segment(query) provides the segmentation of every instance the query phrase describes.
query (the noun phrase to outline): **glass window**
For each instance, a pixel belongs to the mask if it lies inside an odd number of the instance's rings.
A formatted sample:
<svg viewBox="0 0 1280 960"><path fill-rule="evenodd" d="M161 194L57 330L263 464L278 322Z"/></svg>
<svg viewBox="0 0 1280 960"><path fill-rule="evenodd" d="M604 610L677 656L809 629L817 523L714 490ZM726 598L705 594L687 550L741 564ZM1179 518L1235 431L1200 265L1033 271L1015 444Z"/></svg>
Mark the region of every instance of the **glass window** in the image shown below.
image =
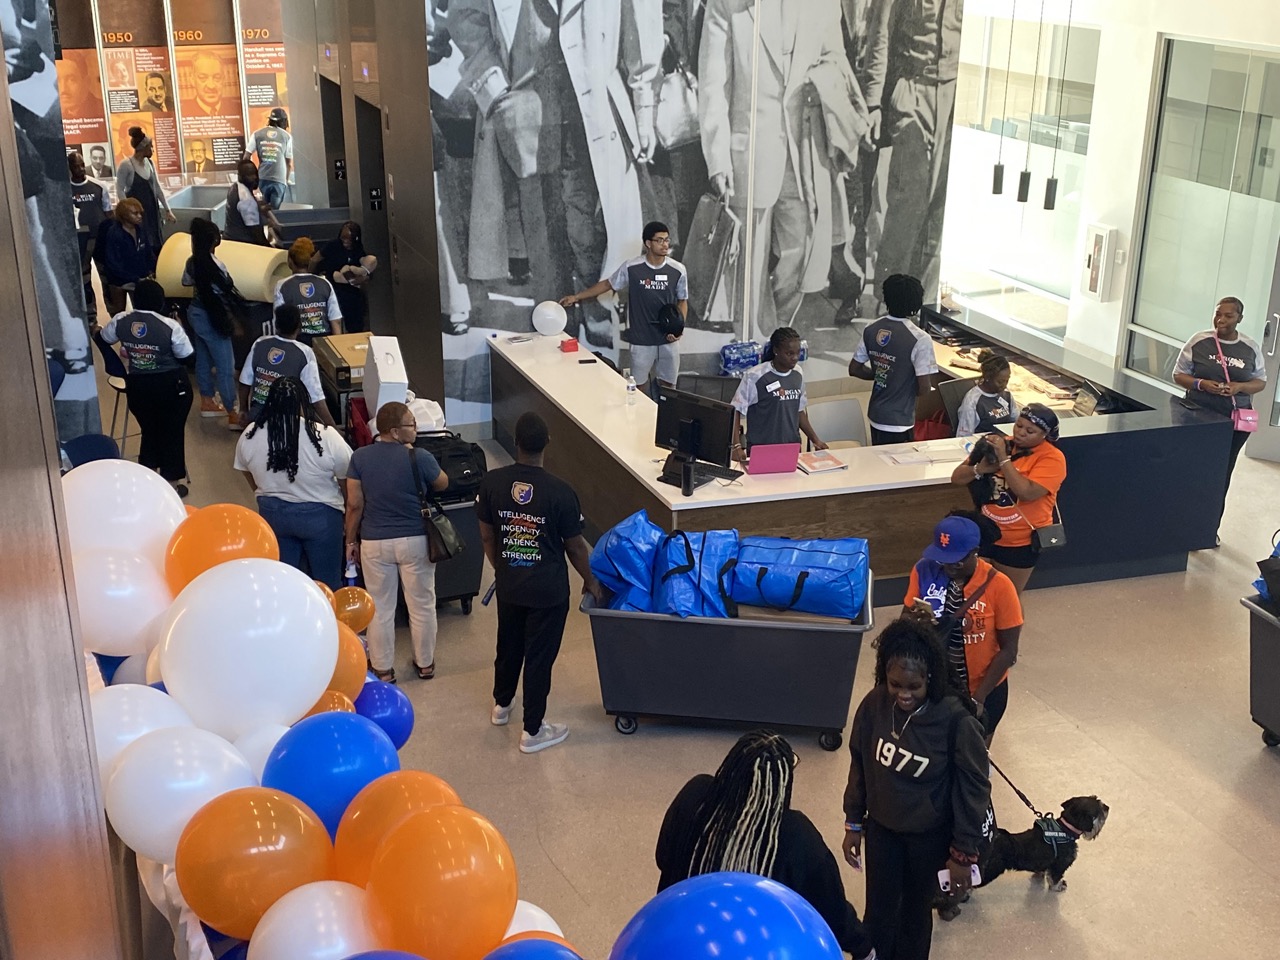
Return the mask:
<svg viewBox="0 0 1280 960"><path fill-rule="evenodd" d="M1092 27L1023 20L972 18L966 21L962 42L943 246L943 277L953 296L988 314L1007 317L1060 340L1065 332L1068 299L1076 271L1075 249L1081 226L1081 195L1089 139L1100 32ZM1022 170L1031 170L1031 188L1027 203L1016 200ZM1054 210L1045 210L1046 181L1052 176L1059 180ZM1003 192L993 194L992 175L996 162L1004 164Z"/></svg>
<svg viewBox="0 0 1280 960"><path fill-rule="evenodd" d="M1138 289L1132 321L1136 333L1151 331L1179 344L1210 325L1214 304L1223 296L1238 296L1247 306L1241 330L1253 339L1261 339L1280 235L1280 122L1280 55L1194 41L1172 40L1167 48L1152 180L1139 262ZM1152 348L1151 336L1131 336L1127 365L1165 380L1171 376L1173 354Z"/></svg>

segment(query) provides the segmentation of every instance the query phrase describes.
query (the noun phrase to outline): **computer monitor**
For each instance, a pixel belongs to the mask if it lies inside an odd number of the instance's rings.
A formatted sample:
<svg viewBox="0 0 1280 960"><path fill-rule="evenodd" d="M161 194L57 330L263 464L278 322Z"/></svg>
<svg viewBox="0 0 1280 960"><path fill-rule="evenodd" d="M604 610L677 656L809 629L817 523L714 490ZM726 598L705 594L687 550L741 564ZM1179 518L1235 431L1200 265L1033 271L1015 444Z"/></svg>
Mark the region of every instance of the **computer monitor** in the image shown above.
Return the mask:
<svg viewBox="0 0 1280 960"><path fill-rule="evenodd" d="M734 410L730 404L678 390L664 385L659 385L657 423L655 437L655 445L674 452L684 459L694 459L729 467L733 441Z"/></svg>

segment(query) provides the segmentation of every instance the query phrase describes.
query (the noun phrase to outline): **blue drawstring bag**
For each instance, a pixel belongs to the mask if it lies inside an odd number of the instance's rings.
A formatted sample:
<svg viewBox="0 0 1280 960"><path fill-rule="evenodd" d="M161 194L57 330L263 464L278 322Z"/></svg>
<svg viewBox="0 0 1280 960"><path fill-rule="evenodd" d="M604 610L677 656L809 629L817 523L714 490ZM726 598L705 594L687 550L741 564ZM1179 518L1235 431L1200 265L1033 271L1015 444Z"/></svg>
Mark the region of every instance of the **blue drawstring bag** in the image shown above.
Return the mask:
<svg viewBox="0 0 1280 960"><path fill-rule="evenodd" d="M650 613L654 562L660 544L665 535L664 531L649 519L645 510L640 510L617 524L603 535L593 548L590 559L590 568L600 582L617 597L625 597L626 607L616 607L610 604L610 609L633 609Z"/></svg>
<svg viewBox="0 0 1280 960"><path fill-rule="evenodd" d="M722 618L736 616L736 607L729 595L730 578L737 561L739 538L736 530L689 533L678 530L665 538L659 548L655 565L652 608L654 612L685 617L692 616Z"/></svg>
<svg viewBox="0 0 1280 960"><path fill-rule="evenodd" d="M731 596L739 604L771 607L776 610L794 610L856 621L866 600L869 565L866 540L858 538L798 540L764 537L742 538L734 571Z"/></svg>

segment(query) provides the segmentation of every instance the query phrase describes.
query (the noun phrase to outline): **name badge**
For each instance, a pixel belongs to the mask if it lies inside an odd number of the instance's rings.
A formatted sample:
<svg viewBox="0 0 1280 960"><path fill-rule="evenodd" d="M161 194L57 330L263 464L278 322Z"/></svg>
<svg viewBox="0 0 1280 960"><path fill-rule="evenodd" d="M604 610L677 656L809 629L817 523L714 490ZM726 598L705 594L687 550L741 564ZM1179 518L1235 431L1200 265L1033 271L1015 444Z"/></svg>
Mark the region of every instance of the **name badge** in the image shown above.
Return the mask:
<svg viewBox="0 0 1280 960"><path fill-rule="evenodd" d="M667 275L663 274L655 275L655 280L660 281L667 281Z"/></svg>
<svg viewBox="0 0 1280 960"><path fill-rule="evenodd" d="M777 380L766 385L766 391L770 393L776 393L780 388L781 384Z"/></svg>

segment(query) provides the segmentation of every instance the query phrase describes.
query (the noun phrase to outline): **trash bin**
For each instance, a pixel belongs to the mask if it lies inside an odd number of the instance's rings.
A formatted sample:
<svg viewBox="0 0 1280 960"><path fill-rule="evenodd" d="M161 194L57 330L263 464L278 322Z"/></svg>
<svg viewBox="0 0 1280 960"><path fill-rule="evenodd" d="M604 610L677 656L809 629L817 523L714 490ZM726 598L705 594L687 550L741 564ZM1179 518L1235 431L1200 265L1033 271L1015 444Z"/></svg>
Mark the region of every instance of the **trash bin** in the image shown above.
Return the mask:
<svg viewBox="0 0 1280 960"><path fill-rule="evenodd" d="M1280 745L1280 684L1280 620L1274 606L1257 594L1242 599L1241 603L1250 612L1250 710L1253 721L1262 728L1262 739L1269 748Z"/></svg>
<svg viewBox="0 0 1280 960"><path fill-rule="evenodd" d="M858 621L838 621L801 615L779 615L756 619L746 607L738 618L689 618L597 608L587 595L580 606L590 619L604 711L613 717L619 733L634 734L640 716L725 721L817 729L823 749L838 750L847 721L863 634L873 627L869 570L867 600Z"/></svg>

